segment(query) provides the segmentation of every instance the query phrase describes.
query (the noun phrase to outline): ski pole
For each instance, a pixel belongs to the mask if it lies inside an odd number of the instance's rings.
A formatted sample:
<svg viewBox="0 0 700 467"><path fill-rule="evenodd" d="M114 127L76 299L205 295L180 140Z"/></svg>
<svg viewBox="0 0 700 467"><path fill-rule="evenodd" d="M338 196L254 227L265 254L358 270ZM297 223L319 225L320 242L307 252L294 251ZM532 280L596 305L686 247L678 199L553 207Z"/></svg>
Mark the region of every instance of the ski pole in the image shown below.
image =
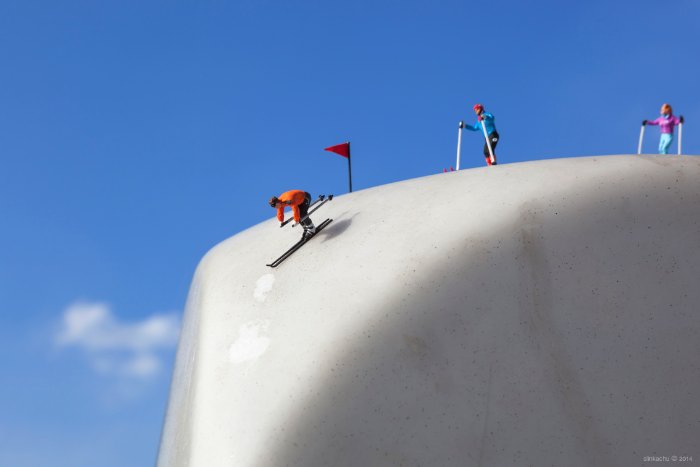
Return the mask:
<svg viewBox="0 0 700 467"><path fill-rule="evenodd" d="M679 123L678 142L678 155L681 155L682 153L682 131L683 123Z"/></svg>
<svg viewBox="0 0 700 467"><path fill-rule="evenodd" d="M642 124L640 132L639 140L638 145L638 150L637 154L641 156L643 138L644 134L645 126L646 125Z"/></svg>
<svg viewBox="0 0 700 467"><path fill-rule="evenodd" d="M325 195L319 195L319 197L310 204L309 208L313 207L316 204L320 201L323 201L325 197ZM293 220L293 217L292 217L281 223L280 227L283 227ZM330 195L331 199L333 195Z"/></svg>
<svg viewBox="0 0 700 467"><path fill-rule="evenodd" d="M483 131L489 151L491 163L495 163L495 159L491 145L485 126L484 120L482 118L481 123Z"/></svg>
<svg viewBox="0 0 700 467"><path fill-rule="evenodd" d="M458 135L457 154L456 161L456 170L460 170L460 162L461 148L461 144L462 130L464 126L464 122L460 120L459 124Z"/></svg>
<svg viewBox="0 0 700 467"><path fill-rule="evenodd" d="M311 214L321 207L321 206L327 202L332 200L334 195L328 195L328 198L324 200L316 207L307 213L307 215L301 218L299 222L297 223L292 224L292 228L298 225L305 220L309 218Z"/></svg>

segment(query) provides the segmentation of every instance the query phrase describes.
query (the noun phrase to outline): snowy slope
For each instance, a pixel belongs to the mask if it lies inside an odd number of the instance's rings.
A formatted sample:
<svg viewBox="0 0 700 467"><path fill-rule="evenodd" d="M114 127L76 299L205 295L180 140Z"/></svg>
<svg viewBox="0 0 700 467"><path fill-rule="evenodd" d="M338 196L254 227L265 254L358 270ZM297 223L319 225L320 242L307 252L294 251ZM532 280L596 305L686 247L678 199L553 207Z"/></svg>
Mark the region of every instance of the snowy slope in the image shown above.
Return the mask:
<svg viewBox="0 0 700 467"><path fill-rule="evenodd" d="M696 454L700 432L700 338L700 158L669 156L611 156L534 162L440 174L338 196L312 216L317 224L328 216L335 221L276 270L265 266L301 235L297 227L280 229L274 218L233 236L212 249L197 268L188 303L159 458L158 466L246 467L289 466L641 465L644 455Z"/></svg>

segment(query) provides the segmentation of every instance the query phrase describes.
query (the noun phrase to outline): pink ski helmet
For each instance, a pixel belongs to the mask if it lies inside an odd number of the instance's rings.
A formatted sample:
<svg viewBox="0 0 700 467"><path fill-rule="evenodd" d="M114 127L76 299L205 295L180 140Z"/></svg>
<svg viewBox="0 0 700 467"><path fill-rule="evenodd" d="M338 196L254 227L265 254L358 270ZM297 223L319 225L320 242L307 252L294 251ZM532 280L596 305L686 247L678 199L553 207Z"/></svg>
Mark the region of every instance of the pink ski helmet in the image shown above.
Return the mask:
<svg viewBox="0 0 700 467"><path fill-rule="evenodd" d="M481 113L482 112L484 108L482 104L476 104L473 106L473 110L477 113Z"/></svg>

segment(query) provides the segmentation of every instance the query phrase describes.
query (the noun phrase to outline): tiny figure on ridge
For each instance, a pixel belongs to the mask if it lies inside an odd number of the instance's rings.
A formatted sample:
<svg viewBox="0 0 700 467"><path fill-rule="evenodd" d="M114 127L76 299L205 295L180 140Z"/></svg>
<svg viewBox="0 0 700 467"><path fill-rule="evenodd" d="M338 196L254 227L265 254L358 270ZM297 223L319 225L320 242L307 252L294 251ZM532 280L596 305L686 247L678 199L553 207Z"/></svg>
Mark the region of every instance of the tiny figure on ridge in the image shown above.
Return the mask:
<svg viewBox="0 0 700 467"><path fill-rule="evenodd" d="M473 131L483 131L486 142L483 152L488 166L497 165L495 150L497 144L499 140L499 134L496 129L495 124L495 117L490 113L484 111L484 106L481 104L476 104L473 108L478 120L476 124L472 125L464 124L464 128Z"/></svg>
<svg viewBox="0 0 700 467"><path fill-rule="evenodd" d="M659 145L659 154L667 154L673 140L673 135L674 127L685 122L683 116L677 117L673 115L672 107L668 103L664 103L661 108L660 112L661 116L654 120L642 120L642 126L649 125L656 126L660 126L661 134Z"/></svg>

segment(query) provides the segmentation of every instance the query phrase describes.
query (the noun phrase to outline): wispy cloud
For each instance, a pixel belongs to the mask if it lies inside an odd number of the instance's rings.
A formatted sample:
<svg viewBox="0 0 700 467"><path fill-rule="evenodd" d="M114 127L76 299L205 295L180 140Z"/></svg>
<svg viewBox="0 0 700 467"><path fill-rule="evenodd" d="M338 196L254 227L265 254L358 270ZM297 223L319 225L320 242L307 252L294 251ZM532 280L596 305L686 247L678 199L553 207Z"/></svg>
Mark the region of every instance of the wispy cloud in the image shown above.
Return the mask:
<svg viewBox="0 0 700 467"><path fill-rule="evenodd" d="M55 337L56 344L61 347L74 347L82 349L88 357L93 368L100 373L138 378L148 378L158 374L162 367L162 352L171 349L176 345L179 333L179 320L176 314L155 314L141 321L132 323L122 322L113 314L108 304L97 302L76 302L67 307L63 314L61 325Z"/></svg>

